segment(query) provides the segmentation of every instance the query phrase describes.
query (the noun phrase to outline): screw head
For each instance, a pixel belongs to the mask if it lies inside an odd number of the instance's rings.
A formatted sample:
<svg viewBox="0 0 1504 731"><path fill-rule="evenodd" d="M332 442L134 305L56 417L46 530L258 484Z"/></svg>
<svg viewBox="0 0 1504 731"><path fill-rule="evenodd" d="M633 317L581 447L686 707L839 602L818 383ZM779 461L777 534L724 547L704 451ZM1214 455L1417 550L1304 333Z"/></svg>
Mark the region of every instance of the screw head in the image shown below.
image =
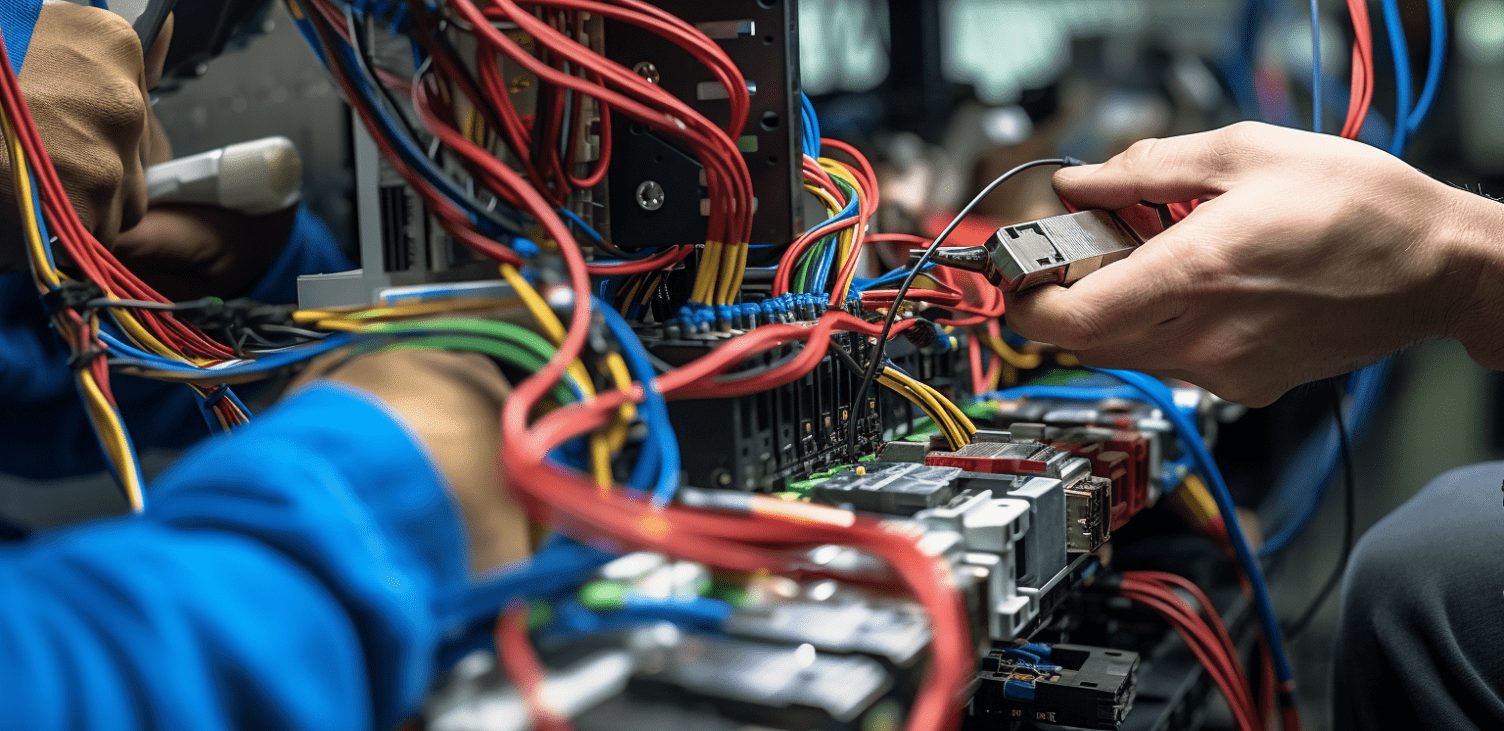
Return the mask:
<svg viewBox="0 0 1504 731"><path fill-rule="evenodd" d="M653 63L646 61L637 62L633 67L633 71L648 82L655 85L659 83L661 79L660 73L657 67Z"/></svg>
<svg viewBox="0 0 1504 731"><path fill-rule="evenodd" d="M661 208L664 204L666 196L663 188L658 182L651 180L645 180L636 188L636 199L639 206L646 211L655 211Z"/></svg>

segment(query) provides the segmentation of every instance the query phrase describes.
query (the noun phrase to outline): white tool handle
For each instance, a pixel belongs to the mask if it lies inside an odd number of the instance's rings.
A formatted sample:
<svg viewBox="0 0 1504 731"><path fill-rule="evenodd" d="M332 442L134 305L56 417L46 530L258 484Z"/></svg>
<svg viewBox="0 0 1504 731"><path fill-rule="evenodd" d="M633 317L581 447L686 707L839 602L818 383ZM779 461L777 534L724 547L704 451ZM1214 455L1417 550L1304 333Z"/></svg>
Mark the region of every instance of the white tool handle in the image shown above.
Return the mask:
<svg viewBox="0 0 1504 731"><path fill-rule="evenodd" d="M218 206L253 215L272 213L296 204L300 200L302 165L300 157L292 141L281 135L227 146L223 148L182 158L149 167L146 172L149 203L182 203Z"/></svg>

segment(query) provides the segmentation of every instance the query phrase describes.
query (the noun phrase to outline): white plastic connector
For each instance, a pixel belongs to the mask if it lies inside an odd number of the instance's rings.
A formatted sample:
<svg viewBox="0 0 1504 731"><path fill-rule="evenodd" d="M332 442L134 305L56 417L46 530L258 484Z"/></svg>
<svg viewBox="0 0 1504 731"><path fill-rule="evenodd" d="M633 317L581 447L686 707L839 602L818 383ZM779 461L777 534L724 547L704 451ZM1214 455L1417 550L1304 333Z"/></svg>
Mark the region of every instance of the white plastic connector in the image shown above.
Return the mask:
<svg viewBox="0 0 1504 731"><path fill-rule="evenodd" d="M233 145L151 166L146 172L148 198L151 203L180 203L216 206L236 210L249 215L263 215L286 209L300 201L302 168L300 156L292 141L286 137L275 136Z"/></svg>

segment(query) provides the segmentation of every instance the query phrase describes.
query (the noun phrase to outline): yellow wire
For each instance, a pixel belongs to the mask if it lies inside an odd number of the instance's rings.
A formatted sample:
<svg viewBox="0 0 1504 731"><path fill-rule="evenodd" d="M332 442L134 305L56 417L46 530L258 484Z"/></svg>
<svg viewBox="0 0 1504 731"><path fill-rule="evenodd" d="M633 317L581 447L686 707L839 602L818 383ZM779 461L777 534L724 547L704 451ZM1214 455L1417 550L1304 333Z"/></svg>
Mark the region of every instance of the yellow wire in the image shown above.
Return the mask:
<svg viewBox="0 0 1504 731"><path fill-rule="evenodd" d="M935 398L933 394L923 389L919 383L891 368L885 368L878 381L918 405L936 424L945 434L954 450L971 442L965 434L961 426L957 424L950 414Z"/></svg>
<svg viewBox="0 0 1504 731"><path fill-rule="evenodd" d="M503 263L500 267L501 274L512 286L549 338L557 346L562 345L566 336L565 328L541 296L513 265ZM593 476L602 490L609 490L613 482L610 465L611 441L608 432L598 430L591 435L590 444ZM578 359L569 364L568 369L579 385L585 402L593 401L596 393L588 372ZM631 413L625 404L618 412L618 421L630 421Z"/></svg>
<svg viewBox="0 0 1504 731"><path fill-rule="evenodd" d="M632 303L645 279L640 276L634 276L631 288L623 299L623 303L619 310L621 315L625 316L629 310Z"/></svg>
<svg viewBox="0 0 1504 731"><path fill-rule="evenodd" d="M0 124L3 128L13 167L13 177L19 198L18 202L28 244L28 251L34 269L45 284L55 287L59 285L61 281L59 273L47 264L46 242L42 240L39 224L36 219L31 187L31 180L24 150L20 145L8 118L0 113Z"/></svg>
<svg viewBox="0 0 1504 731"><path fill-rule="evenodd" d="M124 426L119 420L115 411L109 404L88 367L78 370L78 378L86 396L85 401L105 449L116 469L133 511L139 513L144 509L144 493L125 432Z"/></svg>
<svg viewBox="0 0 1504 731"><path fill-rule="evenodd" d="M635 405L628 402L619 409L617 417L607 433L608 441L612 452L622 449L628 433L630 423L636 416ZM619 354L612 352L605 357L604 363L617 389L626 392L631 389L632 378L624 360Z"/></svg>
<svg viewBox="0 0 1504 731"><path fill-rule="evenodd" d="M950 413L952 418L965 432L969 436L975 435L977 428L967 415L953 402L930 385L914 379L915 386L928 392L946 411Z"/></svg>
<svg viewBox="0 0 1504 731"><path fill-rule="evenodd" d="M649 284L642 292L642 297L639 304L647 305L652 298L658 288L661 277L661 272L655 272Z"/></svg>
<svg viewBox="0 0 1504 731"><path fill-rule="evenodd" d="M806 183L803 188L820 199L830 215L834 215L840 211L841 207L831 193L820 186L810 183Z"/></svg>
<svg viewBox="0 0 1504 731"><path fill-rule="evenodd" d="M1020 370L1030 370L1039 367L1042 363L1042 357L1036 353L1026 354L1018 352L1009 346L1003 339L987 335L979 335L980 341L1008 364Z"/></svg>
<svg viewBox="0 0 1504 731"><path fill-rule="evenodd" d="M1204 482L1194 474L1187 474L1180 487L1176 492L1187 508L1200 523L1208 523L1221 517L1218 509Z"/></svg>
<svg viewBox="0 0 1504 731"><path fill-rule="evenodd" d="M723 243L721 249L721 259L715 294L716 299L715 304L719 305L730 304L734 299L736 292L733 288L737 275L737 265L740 260L740 251L741 247L733 243Z"/></svg>
<svg viewBox="0 0 1504 731"><path fill-rule="evenodd" d="M720 242L712 241L706 241L704 248L700 265L696 275L695 284L690 298L694 301L713 305L712 299L714 292L716 272L720 265L721 253L722 246Z"/></svg>
<svg viewBox="0 0 1504 731"><path fill-rule="evenodd" d="M839 272L844 266L853 248L855 240L855 227L848 227L840 232L837 237L837 256L833 259L832 268L833 272ZM806 183L804 188L820 200L832 217L840 212L843 208L830 192L812 183ZM840 296L845 297L844 291Z"/></svg>
<svg viewBox="0 0 1504 731"><path fill-rule="evenodd" d="M371 320L402 318L412 318L468 311L498 309L515 305L515 300L499 298L467 298L460 299L352 309L298 310L291 315L296 323L307 323L330 319Z"/></svg>

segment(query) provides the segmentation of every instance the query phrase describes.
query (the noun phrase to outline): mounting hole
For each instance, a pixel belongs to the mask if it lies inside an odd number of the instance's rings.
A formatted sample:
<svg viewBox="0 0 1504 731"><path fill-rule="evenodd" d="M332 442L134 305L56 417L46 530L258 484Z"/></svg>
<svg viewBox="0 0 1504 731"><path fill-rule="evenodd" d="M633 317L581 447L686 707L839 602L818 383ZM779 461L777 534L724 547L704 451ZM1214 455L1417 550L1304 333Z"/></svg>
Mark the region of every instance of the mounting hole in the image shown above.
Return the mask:
<svg viewBox="0 0 1504 731"><path fill-rule="evenodd" d="M643 124L633 122L629 125L628 129L631 134L636 135L641 135L646 133L647 129Z"/></svg>
<svg viewBox="0 0 1504 731"><path fill-rule="evenodd" d="M781 123L781 119L777 112L769 111L762 114L760 122L763 130L772 131L777 129Z"/></svg>
<svg viewBox="0 0 1504 731"><path fill-rule="evenodd" d="M768 155L766 161L769 166L775 166L779 163L779 158L775 155Z"/></svg>
<svg viewBox="0 0 1504 731"><path fill-rule="evenodd" d="M664 163L665 157L661 154L657 154L654 158L654 163Z"/></svg>
<svg viewBox="0 0 1504 731"><path fill-rule="evenodd" d="M759 7L766 9L775 7L777 4L777 0L756 0Z"/></svg>
<svg viewBox="0 0 1504 731"><path fill-rule="evenodd" d="M776 39L771 35L767 35L762 38L764 44L770 46L774 45Z"/></svg>

